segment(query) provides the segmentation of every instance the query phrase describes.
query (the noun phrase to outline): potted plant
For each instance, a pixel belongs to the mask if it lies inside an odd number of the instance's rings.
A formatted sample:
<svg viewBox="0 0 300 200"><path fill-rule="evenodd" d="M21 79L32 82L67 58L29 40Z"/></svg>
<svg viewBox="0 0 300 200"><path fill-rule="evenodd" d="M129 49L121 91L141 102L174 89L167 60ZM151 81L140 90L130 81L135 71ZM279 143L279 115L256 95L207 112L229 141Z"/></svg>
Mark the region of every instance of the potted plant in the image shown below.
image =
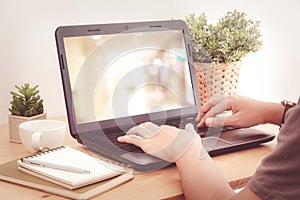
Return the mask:
<svg viewBox="0 0 300 200"><path fill-rule="evenodd" d="M194 13L186 16L186 22L188 27L191 44L195 70L198 83L198 87L201 105L203 104L214 94L220 94L225 95L234 94L237 87L241 63L241 59L251 52L255 52L259 50L262 44L260 31L259 32L260 21L248 19L245 13L234 10L229 12L223 17L218 20L215 24L208 24L206 16L203 12L197 18Z"/></svg>
<svg viewBox="0 0 300 200"><path fill-rule="evenodd" d="M11 108L9 108L10 113L12 113L8 116L9 130L9 137L10 141L15 142L21 143L20 137L19 134L19 124L25 121L31 120L42 119L46 119L46 113L44 113L43 99L37 94L39 94L38 85L32 87L31 88L29 83L26 83L22 86L15 86L18 91L18 92L11 91L12 99L11 104Z"/></svg>

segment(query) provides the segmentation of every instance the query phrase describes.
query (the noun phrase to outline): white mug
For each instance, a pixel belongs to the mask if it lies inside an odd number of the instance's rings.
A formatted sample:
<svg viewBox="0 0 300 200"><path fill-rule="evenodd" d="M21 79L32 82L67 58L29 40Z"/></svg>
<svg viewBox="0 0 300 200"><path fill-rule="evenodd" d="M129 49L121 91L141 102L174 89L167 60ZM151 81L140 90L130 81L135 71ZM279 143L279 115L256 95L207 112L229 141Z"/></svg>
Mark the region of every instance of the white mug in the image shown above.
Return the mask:
<svg viewBox="0 0 300 200"><path fill-rule="evenodd" d="M31 152L35 152L40 150L44 148L54 148L63 145L66 133L66 123L62 121L56 120L51 120L47 119L49 120L36 120L28 121L24 122L19 125L19 132L21 141L23 145L27 150Z"/></svg>

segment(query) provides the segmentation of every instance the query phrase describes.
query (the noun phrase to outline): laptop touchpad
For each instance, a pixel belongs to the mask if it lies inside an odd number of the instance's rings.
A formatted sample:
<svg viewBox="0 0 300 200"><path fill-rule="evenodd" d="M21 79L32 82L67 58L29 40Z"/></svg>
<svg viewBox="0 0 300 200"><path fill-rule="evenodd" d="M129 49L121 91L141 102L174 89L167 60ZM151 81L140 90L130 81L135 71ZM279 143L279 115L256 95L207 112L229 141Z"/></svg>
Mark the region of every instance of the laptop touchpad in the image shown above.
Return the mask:
<svg viewBox="0 0 300 200"><path fill-rule="evenodd" d="M210 151L214 149L218 149L222 147L223 148L231 145L232 143L223 139L222 139L215 137L212 136L208 137L202 138L202 143L204 148L208 151Z"/></svg>

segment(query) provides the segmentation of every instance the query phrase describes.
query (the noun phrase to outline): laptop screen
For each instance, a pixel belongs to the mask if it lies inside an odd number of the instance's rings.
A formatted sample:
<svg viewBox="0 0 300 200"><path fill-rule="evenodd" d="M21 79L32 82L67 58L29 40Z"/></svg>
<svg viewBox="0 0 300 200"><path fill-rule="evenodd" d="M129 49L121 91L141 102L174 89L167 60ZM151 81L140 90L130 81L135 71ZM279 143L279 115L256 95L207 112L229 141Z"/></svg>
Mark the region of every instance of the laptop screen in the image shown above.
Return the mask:
<svg viewBox="0 0 300 200"><path fill-rule="evenodd" d="M63 41L65 50L73 102L73 106L77 123L82 124L91 122L115 119L146 114L164 113L170 110L180 109L196 105L191 79L191 74L188 62L186 47L183 30L155 30L149 31L142 30L126 31L120 33L95 35L63 37Z"/></svg>

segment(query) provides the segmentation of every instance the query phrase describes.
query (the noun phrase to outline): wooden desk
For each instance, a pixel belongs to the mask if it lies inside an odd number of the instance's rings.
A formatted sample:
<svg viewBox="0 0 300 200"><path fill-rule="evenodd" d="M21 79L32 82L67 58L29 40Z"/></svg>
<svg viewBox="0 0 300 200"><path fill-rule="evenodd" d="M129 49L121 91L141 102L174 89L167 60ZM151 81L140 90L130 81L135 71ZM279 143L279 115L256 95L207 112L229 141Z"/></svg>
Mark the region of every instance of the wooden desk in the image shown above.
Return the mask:
<svg viewBox="0 0 300 200"><path fill-rule="evenodd" d="M105 200L128 199L133 200L162 199L175 200L184 199L180 183L178 172L175 166L171 166L161 170L145 173L138 173L134 175L134 180L120 186L94 198L95 199L100 200L105 199ZM245 186L247 182L255 171L256 167L260 164L261 160L270 152L277 141L273 141L255 148L219 156L213 158L219 166L231 186L235 189ZM37 190L28 188L2 181L0 181L0 193L2 197L9 197L9 199L42 199L44 198L48 200L55 199L64 199L64 198ZM23 147L22 144L14 143L9 142L8 135L8 129L7 125L2 125L0 128L0 164L25 156L29 154ZM84 149L68 133L64 144L79 149ZM267 130L274 133L278 133L278 127L271 125L258 126L259 129Z"/></svg>

